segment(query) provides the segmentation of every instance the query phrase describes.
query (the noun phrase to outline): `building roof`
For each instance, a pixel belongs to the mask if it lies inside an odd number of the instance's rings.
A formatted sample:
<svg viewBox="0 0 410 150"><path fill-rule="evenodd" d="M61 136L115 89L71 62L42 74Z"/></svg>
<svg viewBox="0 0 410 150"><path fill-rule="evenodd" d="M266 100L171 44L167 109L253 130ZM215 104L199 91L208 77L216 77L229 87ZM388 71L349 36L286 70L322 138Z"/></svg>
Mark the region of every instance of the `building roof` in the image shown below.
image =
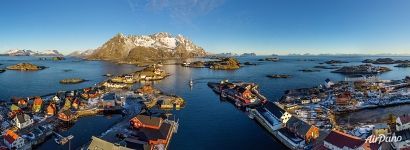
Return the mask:
<svg viewBox="0 0 410 150"><path fill-rule="evenodd" d="M295 131L298 135L302 136L306 135L306 134L312 126L313 125L311 125L307 123L302 120L298 119L297 117L291 116L291 117L286 124L286 128L287 127Z"/></svg>
<svg viewBox="0 0 410 150"><path fill-rule="evenodd" d="M148 128L143 128L139 130L139 137L144 139L147 140L165 139L166 139L168 135L171 130L171 124L165 123L163 123L160 128L159 130L152 129Z"/></svg>
<svg viewBox="0 0 410 150"><path fill-rule="evenodd" d="M366 142L358 137L356 137L345 133L339 132L341 131L332 130L329 135L325 138L325 141L335 146L340 148L347 147L353 149L360 147Z"/></svg>
<svg viewBox="0 0 410 150"><path fill-rule="evenodd" d="M71 116L72 114L71 110L65 109L67 110L65 110L61 112L67 116Z"/></svg>
<svg viewBox="0 0 410 150"><path fill-rule="evenodd" d="M5 140L9 143L12 143L17 140L20 136L16 134L16 133L11 130L7 130L5 135L3 136Z"/></svg>
<svg viewBox="0 0 410 150"><path fill-rule="evenodd" d="M92 136L92 140L90 144L87 148L87 150L133 150L119 145L108 142L94 136Z"/></svg>
<svg viewBox="0 0 410 150"><path fill-rule="evenodd" d="M143 115L137 115L136 118L144 124L146 125L157 126L161 126L162 120L162 118L158 117Z"/></svg>
<svg viewBox="0 0 410 150"><path fill-rule="evenodd" d="M402 137L402 141L410 140L410 129L405 129L407 130L403 130L395 132L396 137L397 136L401 136Z"/></svg>
<svg viewBox="0 0 410 150"><path fill-rule="evenodd" d="M410 115L405 115L407 114L403 115L399 117L402 124L405 124L410 123Z"/></svg>
<svg viewBox="0 0 410 150"><path fill-rule="evenodd" d="M275 103L269 101L264 105L266 109L270 112L276 117L280 119L282 116L286 111L276 105Z"/></svg>
<svg viewBox="0 0 410 150"><path fill-rule="evenodd" d="M21 114L17 114L16 117L18 122L20 123L24 123L30 119L30 116L29 115L20 113Z"/></svg>
<svg viewBox="0 0 410 150"><path fill-rule="evenodd" d="M386 124L388 123L379 123L374 125L374 129L385 129L390 127Z"/></svg>

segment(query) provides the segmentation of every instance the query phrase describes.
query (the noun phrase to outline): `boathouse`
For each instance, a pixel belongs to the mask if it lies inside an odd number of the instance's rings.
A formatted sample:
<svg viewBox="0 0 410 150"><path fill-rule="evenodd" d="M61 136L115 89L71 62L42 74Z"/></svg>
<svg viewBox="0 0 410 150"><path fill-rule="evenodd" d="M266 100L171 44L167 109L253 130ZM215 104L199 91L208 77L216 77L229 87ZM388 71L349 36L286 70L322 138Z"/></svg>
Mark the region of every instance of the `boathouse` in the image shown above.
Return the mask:
<svg viewBox="0 0 410 150"><path fill-rule="evenodd" d="M289 130L305 140L306 143L309 143L319 137L319 130L318 128L303 121L296 117L292 116L291 116L289 120L287 121L286 126Z"/></svg>
<svg viewBox="0 0 410 150"><path fill-rule="evenodd" d="M162 118L158 117L149 116L143 115L137 115L137 116L131 119L130 122L131 126L135 128L145 128L156 129L156 130L160 129L161 126L163 121Z"/></svg>
<svg viewBox="0 0 410 150"><path fill-rule="evenodd" d="M60 120L68 122L74 119L75 117L75 115L70 111L72 110L66 109L64 110L58 114L58 117Z"/></svg>

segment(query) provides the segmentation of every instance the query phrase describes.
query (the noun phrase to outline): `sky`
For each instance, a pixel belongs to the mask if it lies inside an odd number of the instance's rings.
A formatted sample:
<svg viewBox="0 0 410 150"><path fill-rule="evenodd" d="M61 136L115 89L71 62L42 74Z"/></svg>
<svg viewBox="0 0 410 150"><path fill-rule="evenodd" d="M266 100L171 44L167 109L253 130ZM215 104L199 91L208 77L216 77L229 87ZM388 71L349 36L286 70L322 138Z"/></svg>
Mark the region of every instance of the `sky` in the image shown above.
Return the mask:
<svg viewBox="0 0 410 150"><path fill-rule="evenodd" d="M195 43L211 53L230 52L240 53L247 52L254 52L258 54L287 54L291 53L332 54L376 54L383 53L410 54L410 1L406 0L266 0L69 0L1 0L0 5L0 53L13 49L29 49L38 51L56 49L66 54L76 50L96 49L117 33L144 35L160 32L168 32L174 35L181 34L189 38Z"/></svg>

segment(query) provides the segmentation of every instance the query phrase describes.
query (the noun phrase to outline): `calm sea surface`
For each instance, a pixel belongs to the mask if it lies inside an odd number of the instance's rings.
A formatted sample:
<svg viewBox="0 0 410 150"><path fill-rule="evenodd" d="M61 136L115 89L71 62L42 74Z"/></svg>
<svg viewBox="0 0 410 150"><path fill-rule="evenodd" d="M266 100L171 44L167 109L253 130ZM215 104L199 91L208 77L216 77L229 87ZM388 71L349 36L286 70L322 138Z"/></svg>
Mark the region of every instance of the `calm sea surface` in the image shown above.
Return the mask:
<svg viewBox="0 0 410 150"><path fill-rule="evenodd" d="M249 61L259 64L255 66L245 66L240 69L233 71L214 70L198 68L189 68L173 65L165 65L164 69L172 75L154 84L158 88L168 93L179 95L185 99L187 104L183 110L173 112L180 121L180 126L178 132L171 141L170 149L180 150L203 149L284 149L283 145L278 142L262 127L247 117L245 113L237 109L231 104L223 101L207 87L206 83L210 81L218 81L224 79L228 79L232 81L242 81L259 83L262 94L272 101L276 101L282 96L284 91L290 89L316 86L323 83L326 78L336 81L345 79L345 75L331 73L329 69L323 69L319 72L306 73L297 70L304 69L311 69L319 63L330 59L350 61L350 63L340 65L356 65L366 58L378 58L376 57L281 57L280 62L261 62L257 61L260 57L238 57L241 62ZM103 75L107 73L116 74L130 73L141 68L130 65L121 65L98 61L83 61L75 59L69 59L62 61L41 61L35 57L6 57L0 56L0 68L4 68L9 65L25 62L50 67L44 70L33 72L7 71L0 74L0 100L8 101L11 97L16 96L20 97L42 95L62 90L76 89L91 86L105 79ZM98 116L94 117L81 118L74 126L61 134L65 135L72 134L76 137L71 143L72 149L87 143L92 135L97 136L108 129L117 121L121 119L120 116ZM387 109L377 109L367 110L346 115L342 120L357 121L369 119L376 119L378 115L392 113L399 114L410 113L410 105L391 107ZM410 68L397 68L392 65L383 65L391 68L393 71L380 75L380 79L403 79L406 75L410 75ZM84 78L91 81L73 85L65 85L59 84L59 80L74 77ZM51 139L38 147L40 149L68 149L68 145L59 146ZM289 79L271 79L264 76L270 74L289 74L293 77ZM191 78L195 83L191 90L187 84ZM393 57L393 59L410 59L410 57Z"/></svg>

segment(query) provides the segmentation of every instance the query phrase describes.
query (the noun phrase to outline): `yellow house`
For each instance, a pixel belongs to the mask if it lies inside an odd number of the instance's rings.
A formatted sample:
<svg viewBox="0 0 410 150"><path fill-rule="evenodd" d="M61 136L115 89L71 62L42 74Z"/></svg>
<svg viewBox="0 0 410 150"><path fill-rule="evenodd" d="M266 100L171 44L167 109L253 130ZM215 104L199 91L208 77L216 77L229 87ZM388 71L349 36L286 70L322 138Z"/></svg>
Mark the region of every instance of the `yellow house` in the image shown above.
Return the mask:
<svg viewBox="0 0 410 150"><path fill-rule="evenodd" d="M386 124L388 123L377 123L379 124L375 124L373 131L373 135L379 136L380 135L389 135L390 133L390 127Z"/></svg>

